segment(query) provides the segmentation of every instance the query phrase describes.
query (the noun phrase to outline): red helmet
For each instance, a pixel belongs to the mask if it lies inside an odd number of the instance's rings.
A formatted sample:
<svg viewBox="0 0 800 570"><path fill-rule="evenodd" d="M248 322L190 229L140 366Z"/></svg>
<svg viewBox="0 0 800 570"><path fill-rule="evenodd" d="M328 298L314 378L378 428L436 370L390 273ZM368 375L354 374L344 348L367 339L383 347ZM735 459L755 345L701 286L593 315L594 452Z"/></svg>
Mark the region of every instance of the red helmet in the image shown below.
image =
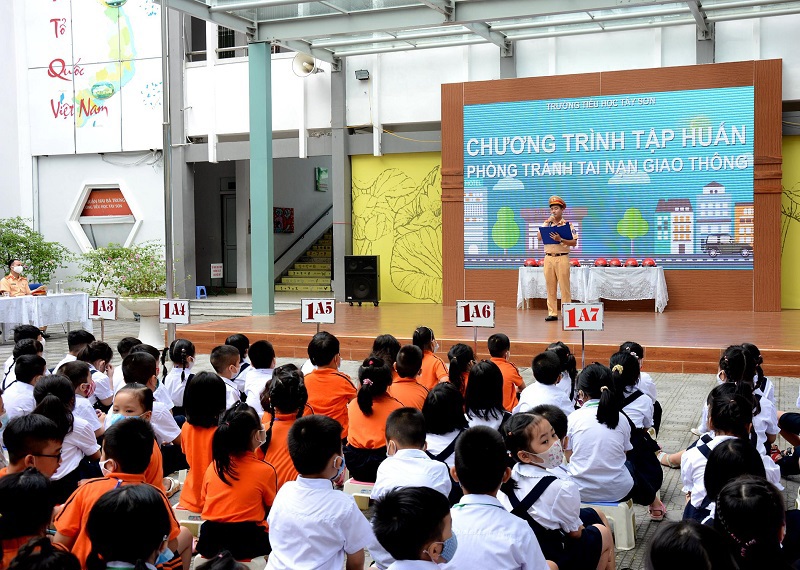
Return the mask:
<svg viewBox="0 0 800 570"><path fill-rule="evenodd" d="M654 267L657 265L654 259L650 258L644 258L642 262L642 266L649 267Z"/></svg>
<svg viewBox="0 0 800 570"><path fill-rule="evenodd" d="M529 267L537 267L538 263L536 259L531 258L524 260L524 266Z"/></svg>
<svg viewBox="0 0 800 570"><path fill-rule="evenodd" d="M616 267L621 267L622 265L620 259L616 258L612 258L609 262L609 266Z"/></svg>
<svg viewBox="0 0 800 570"><path fill-rule="evenodd" d="M630 258L625 261L625 266L628 267L638 267L639 263L637 259L633 258Z"/></svg>
<svg viewBox="0 0 800 570"><path fill-rule="evenodd" d="M542 259L538 261L538 266L543 267L544 267L544 259Z"/></svg>
<svg viewBox="0 0 800 570"><path fill-rule="evenodd" d="M597 259L594 263L595 267L607 267L608 263L606 259L601 257Z"/></svg>
<svg viewBox="0 0 800 570"><path fill-rule="evenodd" d="M570 260L570 264L571 266L580 267L581 265L581 264L580 260L576 259L572 259Z"/></svg>

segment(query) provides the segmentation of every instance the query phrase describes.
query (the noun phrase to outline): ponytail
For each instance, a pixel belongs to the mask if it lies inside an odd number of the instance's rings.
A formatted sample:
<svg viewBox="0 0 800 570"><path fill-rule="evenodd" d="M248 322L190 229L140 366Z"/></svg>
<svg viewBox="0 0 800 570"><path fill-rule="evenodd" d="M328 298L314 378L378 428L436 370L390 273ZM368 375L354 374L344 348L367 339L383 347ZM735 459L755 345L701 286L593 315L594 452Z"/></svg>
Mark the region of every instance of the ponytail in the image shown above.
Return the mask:
<svg viewBox="0 0 800 570"><path fill-rule="evenodd" d="M612 371L612 377L616 385L620 385L624 388L633 387L639 382L640 370L639 360L629 352L620 351L611 356L609 365Z"/></svg>
<svg viewBox="0 0 800 570"><path fill-rule="evenodd" d="M585 367L578 377L578 388L592 399L600 399L597 411L597 418L598 422L605 425L610 429L614 429L618 426L624 387L620 374L614 380L611 370L602 364L596 362Z"/></svg>
<svg viewBox="0 0 800 570"><path fill-rule="evenodd" d="M753 393L755 389L754 378L756 371L756 362L749 352L740 345L732 345L725 350L719 362L719 368L725 373L727 382L731 382L741 386L739 393L745 395L753 401L753 416L759 415L761 409L759 399L755 397Z"/></svg>
<svg viewBox="0 0 800 570"><path fill-rule="evenodd" d="M392 382L391 368L381 359L376 357L370 357L365 359L359 369L358 374L361 385L357 394L357 402L360 410L367 416L371 416L373 412L373 406L374 398L382 395L386 393L388 387Z"/></svg>
<svg viewBox="0 0 800 570"><path fill-rule="evenodd" d="M578 375L576 359L566 344L561 341L557 341L549 345L547 349L555 352L558 356L561 363L561 372L567 372L570 378L570 391L569 396L570 400L574 401L576 396L577 382Z"/></svg>
<svg viewBox="0 0 800 570"><path fill-rule="evenodd" d="M763 364L763 358L757 346L751 343L742 343L742 348L753 358L755 366L755 372L758 378L757 388L764 391L767 379L764 373L761 365Z"/></svg>
<svg viewBox="0 0 800 570"><path fill-rule="evenodd" d="M226 485L233 486L227 479L238 480L238 475L232 465L232 458L252 451L252 439L253 431L262 429L262 425L254 409L244 403L237 403L225 412L222 417L219 425L212 438L212 457L217 475Z"/></svg>
<svg viewBox="0 0 800 570"><path fill-rule="evenodd" d="M162 384L165 380L167 375L166 356L169 350L166 346L161 352L160 360L162 369L162 380L161 378Z"/></svg>
<svg viewBox="0 0 800 570"><path fill-rule="evenodd" d="M463 374L469 370L471 364L475 359L474 353L472 348L466 344L458 343L450 348L448 352L449 366L448 374L449 378L449 382L458 388L463 393L465 392L463 378Z"/></svg>
<svg viewBox="0 0 800 570"><path fill-rule="evenodd" d="M181 367L181 383L184 383L186 379L185 370L188 362L188 357L194 357L196 352L194 344L190 341L186 339L175 339L170 345L168 349L169 358L173 365ZM164 378L166 377L165 354L168 352L166 348L162 354L161 362L164 367Z"/></svg>

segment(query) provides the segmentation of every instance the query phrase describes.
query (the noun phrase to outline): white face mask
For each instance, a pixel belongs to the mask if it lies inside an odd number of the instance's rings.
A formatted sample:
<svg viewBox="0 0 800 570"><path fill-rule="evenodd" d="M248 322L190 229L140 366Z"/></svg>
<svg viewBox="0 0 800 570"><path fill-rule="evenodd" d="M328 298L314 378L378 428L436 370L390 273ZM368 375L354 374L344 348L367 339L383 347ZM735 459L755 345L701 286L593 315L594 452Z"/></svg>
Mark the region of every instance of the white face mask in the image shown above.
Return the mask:
<svg viewBox="0 0 800 570"><path fill-rule="evenodd" d="M24 268L20 265L12 268L13 271L18 275L22 273Z"/></svg>
<svg viewBox="0 0 800 570"><path fill-rule="evenodd" d="M552 469L562 464L564 456L563 449L560 441L556 440L553 444L547 451L540 453L527 452L535 457L539 460L532 463L545 469Z"/></svg>

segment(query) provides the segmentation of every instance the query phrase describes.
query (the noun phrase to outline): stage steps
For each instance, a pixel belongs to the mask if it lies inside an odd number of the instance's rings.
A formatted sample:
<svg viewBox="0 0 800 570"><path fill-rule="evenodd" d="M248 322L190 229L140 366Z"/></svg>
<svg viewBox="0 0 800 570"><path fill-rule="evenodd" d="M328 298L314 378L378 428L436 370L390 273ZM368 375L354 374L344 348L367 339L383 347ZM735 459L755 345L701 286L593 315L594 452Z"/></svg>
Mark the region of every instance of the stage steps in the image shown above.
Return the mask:
<svg viewBox="0 0 800 570"><path fill-rule="evenodd" d="M223 296L204 299L196 299L190 300L190 312L191 318L200 317L204 320L211 318L214 320L252 316L252 301L249 299L243 299L234 297L230 298ZM296 309L300 309L300 302L292 300L281 300L276 298L275 303L275 311L282 311Z"/></svg>
<svg viewBox="0 0 800 570"><path fill-rule="evenodd" d="M309 250L294 263L275 285L275 292L331 292L332 236L332 230L329 230L315 242Z"/></svg>

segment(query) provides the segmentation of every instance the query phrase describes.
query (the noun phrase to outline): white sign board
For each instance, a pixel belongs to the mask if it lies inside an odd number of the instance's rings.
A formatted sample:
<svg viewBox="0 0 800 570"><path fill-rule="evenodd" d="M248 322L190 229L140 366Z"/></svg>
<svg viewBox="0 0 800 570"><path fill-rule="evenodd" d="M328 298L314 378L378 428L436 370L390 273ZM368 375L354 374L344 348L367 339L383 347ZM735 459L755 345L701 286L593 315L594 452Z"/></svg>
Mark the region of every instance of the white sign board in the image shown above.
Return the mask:
<svg viewBox="0 0 800 570"><path fill-rule="evenodd" d="M211 279L223 279L223 263L213 263L210 265L211 269Z"/></svg>
<svg viewBox="0 0 800 570"><path fill-rule="evenodd" d="M189 300L183 299L160 299L159 322L163 324L189 324L190 311Z"/></svg>
<svg viewBox="0 0 800 570"><path fill-rule="evenodd" d="M301 323L331 324L335 322L335 299L301 299Z"/></svg>
<svg viewBox="0 0 800 570"><path fill-rule="evenodd" d="M456 326L461 327L470 327L495 328L495 301L480 301L460 300L456 302Z"/></svg>
<svg viewBox="0 0 800 570"><path fill-rule="evenodd" d="M117 299L112 297L89 297L88 302L88 315L90 319L97 320L116 320L117 316Z"/></svg>
<svg viewBox="0 0 800 570"><path fill-rule="evenodd" d="M602 331L604 328L604 307L603 303L563 303L562 308L563 331Z"/></svg>

